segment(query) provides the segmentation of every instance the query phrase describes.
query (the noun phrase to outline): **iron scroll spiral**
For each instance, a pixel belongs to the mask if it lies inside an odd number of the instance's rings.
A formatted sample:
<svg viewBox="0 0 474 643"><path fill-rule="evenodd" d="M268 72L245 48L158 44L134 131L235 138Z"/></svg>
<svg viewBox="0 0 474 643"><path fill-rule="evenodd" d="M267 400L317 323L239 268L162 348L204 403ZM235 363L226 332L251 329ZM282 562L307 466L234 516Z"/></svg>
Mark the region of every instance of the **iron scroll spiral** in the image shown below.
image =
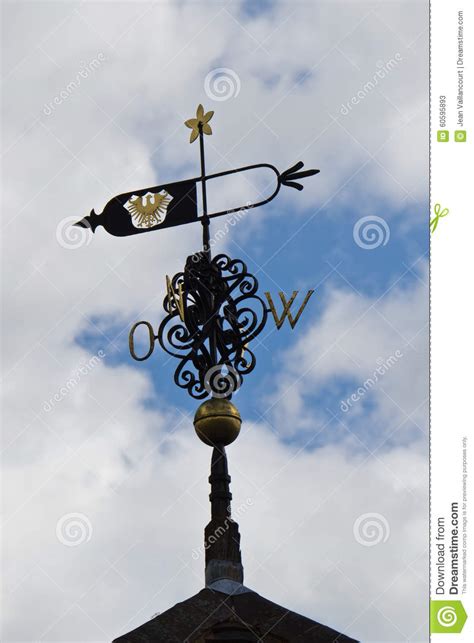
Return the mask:
<svg viewBox="0 0 474 643"><path fill-rule="evenodd" d="M257 360L249 345L263 329L267 320L267 307L258 294L258 282L254 275L250 274L245 263L238 259L232 259L224 254L219 254L210 261L204 253L197 253L187 258L184 271L176 274L170 284L173 293L181 293L179 302L168 294L164 300L163 305L166 315L159 327L157 337L164 351L180 360L174 375L174 382L196 399L202 399L210 395L228 398L240 387L244 376L254 369Z"/></svg>

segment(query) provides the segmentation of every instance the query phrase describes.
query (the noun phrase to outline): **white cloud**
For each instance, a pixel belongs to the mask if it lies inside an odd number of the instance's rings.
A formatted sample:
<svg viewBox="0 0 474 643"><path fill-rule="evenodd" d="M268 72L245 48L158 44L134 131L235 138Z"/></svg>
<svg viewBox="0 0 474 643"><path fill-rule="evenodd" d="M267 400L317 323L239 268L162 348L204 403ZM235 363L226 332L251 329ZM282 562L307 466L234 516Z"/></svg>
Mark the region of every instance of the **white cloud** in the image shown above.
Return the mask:
<svg viewBox="0 0 474 643"><path fill-rule="evenodd" d="M337 401L331 400L330 412L336 415L368 444L390 438L398 442L421 438L426 430L428 387L427 377L428 359L428 298L425 265L420 273L414 278L418 268L406 269L402 277L383 296L369 297L356 292L350 285L343 289L326 288L326 294L319 294L319 306L322 311L321 318L311 324L306 333L300 332L296 342L280 360L277 390L269 396L271 411L269 415L283 434L292 435L303 429L313 430L315 422L314 409L307 406L307 397L329 389L341 378L348 383L340 388L341 396ZM325 409L321 409L317 422L324 425ZM410 287L404 283L410 279Z"/></svg>
<svg viewBox="0 0 474 643"><path fill-rule="evenodd" d="M17 487L17 500L36 494L23 508L19 507L7 525L5 554L13 563L5 568L8 590L14 589L7 602L5 640L71 640L71 631L78 640L105 640L135 626L202 587L203 559L193 560L193 552L202 546L202 529L209 517L207 480L210 450L198 443L187 420L169 438L165 438L166 424L157 416L147 419L125 414L118 427L112 421L100 427L50 480L44 480L46 465L40 461L20 471L34 483L27 490L18 471L6 480ZM229 448L230 469L233 477L234 510L247 504L239 518L247 584L269 598L365 640L400 640L387 617L408 637L421 624L424 584L427 476L425 455L402 447L376 457L353 457L332 445L313 452L291 453L266 426L249 424L235 447ZM70 512L83 512L94 526L91 540L77 547L66 547L56 539L56 521ZM390 526L389 540L371 548L358 544L353 537L353 524L360 515L373 512L383 514ZM57 443L44 431L43 444L36 443L35 454ZM77 631L69 609L86 613ZM52 453L51 474L64 462ZM385 615L378 627L372 625L378 609ZM41 603L30 609L40 592ZM19 616L28 611L28 621Z"/></svg>
<svg viewBox="0 0 474 643"><path fill-rule="evenodd" d="M150 380L129 367L108 368L99 362L50 412L41 412L43 403L67 381L71 372L89 357L82 349L67 349L68 364L43 360L41 376L30 366L14 373L29 393L27 409L12 392L7 408L6 427L12 429L12 443L6 445L7 523L5 538L7 606L5 640L70 640L72 630L82 640L106 640L133 627L201 588L203 559L193 560L192 552L202 546L202 529L208 519L207 484L210 451L196 440L190 420L178 412L144 411L141 401L150 395ZM247 584L269 598L365 640L424 640L422 610L425 599L426 551L427 460L423 443L403 445L373 454L361 449L357 456L346 442L309 451L279 442L274 430L305 416L302 404L295 409L277 407L280 424L246 424L237 444L229 449L235 510L251 499L251 506L239 516ZM344 319L361 317L373 301L346 294L332 293L323 316L306 337L304 356L298 342L293 349L302 368L316 360L321 346L333 343ZM370 309L355 331L353 341L342 344L354 360L364 359L364 366L371 367L382 348L390 353L400 337ZM423 316L422 286L400 292L395 290L381 308L401 332L415 333ZM71 511L85 513L94 528L91 540L75 548L65 547L56 538L56 522ZM390 525L390 539L373 547L363 547L353 539L353 524L361 514L381 513ZM349 356L333 355L301 381L304 387L323 386L338 374L360 375ZM421 393L402 385L408 369L403 361L385 376L383 384L408 412ZM376 427L384 436L384 398L376 388L374 393L380 406L374 414L360 414L355 421ZM41 413L29 426L15 420L24 411ZM408 372L423 371L427 364L412 357ZM320 428L314 417L312 427L305 426L308 442ZM31 605L40 593L43 601L32 611ZM359 347L370 346L368 357ZM21 617L29 609L29 620Z"/></svg>

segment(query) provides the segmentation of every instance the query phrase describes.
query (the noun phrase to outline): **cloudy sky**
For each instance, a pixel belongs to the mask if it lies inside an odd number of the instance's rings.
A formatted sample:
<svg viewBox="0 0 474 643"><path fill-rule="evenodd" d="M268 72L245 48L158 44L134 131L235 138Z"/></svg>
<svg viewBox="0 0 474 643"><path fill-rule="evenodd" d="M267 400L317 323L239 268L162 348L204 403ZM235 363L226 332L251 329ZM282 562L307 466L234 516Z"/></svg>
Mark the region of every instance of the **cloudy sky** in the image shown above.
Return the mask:
<svg viewBox="0 0 474 643"><path fill-rule="evenodd" d="M172 384L173 364L157 351L146 363L133 362L128 355L128 328L139 319L160 322L166 275L181 271L186 256L200 248L199 225L119 239L99 228L93 237L69 230L70 219L101 210L112 195L198 174L198 151L183 124L200 103L214 111L213 136L206 139L208 172L268 161L283 170L300 159L322 173L306 181L303 193L286 189L268 207L249 212L215 248L244 260L267 292L316 290L295 330L270 323L257 342L258 365L234 398L245 421L240 438L228 449L234 510L238 510L246 585L276 602L364 641L427 641L427 589L427 421L428 2L210 1L109 2L3 2L3 365L3 641L110 641L203 587L202 531L209 518L208 485L210 450L196 438L191 422L197 403ZM244 204L251 186L239 182L213 187L213 203Z"/></svg>

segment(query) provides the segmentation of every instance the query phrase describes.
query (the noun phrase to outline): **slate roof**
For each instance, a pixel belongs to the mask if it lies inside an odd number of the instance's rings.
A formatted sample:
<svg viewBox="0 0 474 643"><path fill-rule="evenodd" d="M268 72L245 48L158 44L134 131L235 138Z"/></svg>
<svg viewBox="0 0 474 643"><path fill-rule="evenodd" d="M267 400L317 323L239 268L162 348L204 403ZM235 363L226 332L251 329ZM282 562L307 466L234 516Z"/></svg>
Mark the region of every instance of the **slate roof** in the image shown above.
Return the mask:
<svg viewBox="0 0 474 643"><path fill-rule="evenodd" d="M262 641L266 643L356 643L355 640L317 622L288 610L264 598L255 592L249 590L244 593L226 594L206 588L195 595L175 606L134 630L115 639L114 643L149 643L153 642L174 643L203 643L216 640L231 642Z"/></svg>

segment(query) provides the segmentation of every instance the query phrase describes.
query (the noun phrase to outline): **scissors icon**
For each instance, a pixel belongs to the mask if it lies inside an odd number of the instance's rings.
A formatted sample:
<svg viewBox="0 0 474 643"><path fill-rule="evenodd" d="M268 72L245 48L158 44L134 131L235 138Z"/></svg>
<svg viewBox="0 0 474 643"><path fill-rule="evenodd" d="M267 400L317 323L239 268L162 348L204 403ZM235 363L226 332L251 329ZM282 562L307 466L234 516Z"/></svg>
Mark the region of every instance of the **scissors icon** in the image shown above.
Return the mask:
<svg viewBox="0 0 474 643"><path fill-rule="evenodd" d="M449 215L449 211L446 207L442 210L441 211L441 206L439 203L435 204L434 209L435 216L431 219L430 224L431 233L433 233L436 229L440 218L447 216L448 213Z"/></svg>

